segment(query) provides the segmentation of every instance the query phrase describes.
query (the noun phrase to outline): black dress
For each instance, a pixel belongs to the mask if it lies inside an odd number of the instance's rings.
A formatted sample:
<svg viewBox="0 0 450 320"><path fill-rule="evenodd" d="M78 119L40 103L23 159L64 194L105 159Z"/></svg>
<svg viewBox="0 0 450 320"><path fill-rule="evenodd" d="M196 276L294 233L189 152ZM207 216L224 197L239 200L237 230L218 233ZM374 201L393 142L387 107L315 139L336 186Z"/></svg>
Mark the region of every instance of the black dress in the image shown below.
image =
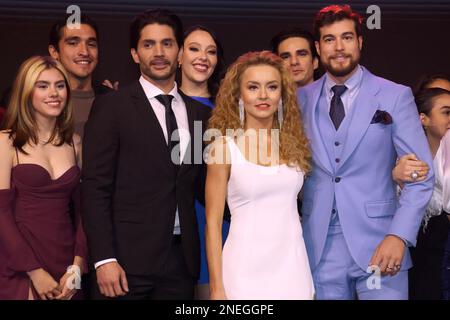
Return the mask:
<svg viewBox="0 0 450 320"><path fill-rule="evenodd" d="M450 227L450 223L445 212L439 215L431 217L424 232L423 225L419 231L416 248L410 248L412 260L414 265L409 271L409 296L410 300L439 300L444 298L444 276L449 262L445 263L444 259Z"/></svg>

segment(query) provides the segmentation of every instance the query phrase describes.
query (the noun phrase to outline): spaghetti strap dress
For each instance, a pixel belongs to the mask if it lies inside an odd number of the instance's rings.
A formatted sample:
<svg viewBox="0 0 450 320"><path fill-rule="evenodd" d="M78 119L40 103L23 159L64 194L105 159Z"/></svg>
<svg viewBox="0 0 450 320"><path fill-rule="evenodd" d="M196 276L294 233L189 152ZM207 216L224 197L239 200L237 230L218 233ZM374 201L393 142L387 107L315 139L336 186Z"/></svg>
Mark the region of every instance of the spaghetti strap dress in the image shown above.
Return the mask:
<svg viewBox="0 0 450 320"><path fill-rule="evenodd" d="M86 262L87 250L86 240L80 217L80 168L76 165L72 166L58 178L52 179L48 171L40 165L31 163L21 163L17 164L11 171L11 189L0 190L0 300L28 300L30 286L35 299L39 299L26 272L39 268L43 268L58 282L73 262L74 256L81 256ZM80 291L73 298L80 298Z"/></svg>

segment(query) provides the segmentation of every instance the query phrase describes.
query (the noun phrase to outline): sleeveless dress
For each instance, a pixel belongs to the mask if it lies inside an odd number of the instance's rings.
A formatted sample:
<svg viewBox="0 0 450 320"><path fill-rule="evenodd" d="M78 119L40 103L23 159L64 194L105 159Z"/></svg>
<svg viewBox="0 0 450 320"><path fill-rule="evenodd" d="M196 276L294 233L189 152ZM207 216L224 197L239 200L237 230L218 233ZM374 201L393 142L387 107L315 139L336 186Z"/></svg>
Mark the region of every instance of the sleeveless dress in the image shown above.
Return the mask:
<svg viewBox="0 0 450 320"><path fill-rule="evenodd" d="M226 138L231 157L231 169L227 193L227 200L231 215L231 223L229 233L224 246L222 258L223 270L223 282L227 298L232 300L245 299L313 299L314 293L314 288L297 207L297 195L303 184L304 174L296 168L289 167L285 165L267 167L255 164L246 160L233 139Z"/></svg>
<svg viewBox="0 0 450 320"><path fill-rule="evenodd" d="M87 251L86 240L81 224L79 209L79 200L80 170L75 164L54 181L47 170L40 165L28 163L18 163L11 171L11 189L0 190L0 300L7 299L27 300L32 283L26 272L38 268L43 268L58 282L73 262L74 256L82 256L86 262ZM33 288L34 299L40 298ZM73 298L79 298L80 291ZM74 210L70 209L72 205Z"/></svg>

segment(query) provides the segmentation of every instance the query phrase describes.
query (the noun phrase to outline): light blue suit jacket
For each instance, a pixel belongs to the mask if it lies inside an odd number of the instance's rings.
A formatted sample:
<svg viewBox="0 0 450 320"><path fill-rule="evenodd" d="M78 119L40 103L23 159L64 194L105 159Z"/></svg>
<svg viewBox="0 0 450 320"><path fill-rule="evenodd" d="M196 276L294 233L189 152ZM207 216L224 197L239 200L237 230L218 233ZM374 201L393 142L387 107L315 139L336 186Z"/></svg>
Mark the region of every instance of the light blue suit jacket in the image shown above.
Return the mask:
<svg viewBox="0 0 450 320"><path fill-rule="evenodd" d="M428 144L419 120L418 112L410 89L371 74L368 70L363 68L363 76L360 89L355 101L346 139L342 141L343 149L339 164L331 162L332 147L335 143L325 143L318 128L318 112L328 112L318 109L318 102L325 80L325 76L305 88L299 89L298 96L302 111L303 123L310 141L313 155L313 170L305 182L302 211L303 215L302 221L305 240L312 270L316 267L321 258L327 234L333 204L335 199L341 227L352 257L360 267L366 270L369 262L376 248L387 234L396 235L414 245L420 224L433 191L434 175L432 171L432 158ZM398 200L395 183L392 178L392 172L397 158L412 152L420 159L429 164L430 172L426 180L421 182L406 184ZM370 123L377 110L386 111L392 116L392 124ZM406 250L401 270L406 270L412 266L409 250Z"/></svg>

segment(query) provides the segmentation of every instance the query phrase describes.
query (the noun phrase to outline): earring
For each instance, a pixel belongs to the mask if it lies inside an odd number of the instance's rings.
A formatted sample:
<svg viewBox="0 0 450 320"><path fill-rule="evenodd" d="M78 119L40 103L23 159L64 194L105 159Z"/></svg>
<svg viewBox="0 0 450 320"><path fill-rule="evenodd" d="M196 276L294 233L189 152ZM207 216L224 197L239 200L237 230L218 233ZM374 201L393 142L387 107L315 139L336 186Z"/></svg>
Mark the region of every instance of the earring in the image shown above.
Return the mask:
<svg viewBox="0 0 450 320"><path fill-rule="evenodd" d="M280 99L278 107L278 116L279 128L281 129L283 121L283 103L282 99Z"/></svg>
<svg viewBox="0 0 450 320"><path fill-rule="evenodd" d="M242 129L244 126L245 115L244 110L244 103L242 99L240 97L238 102L239 108L239 115Z"/></svg>

